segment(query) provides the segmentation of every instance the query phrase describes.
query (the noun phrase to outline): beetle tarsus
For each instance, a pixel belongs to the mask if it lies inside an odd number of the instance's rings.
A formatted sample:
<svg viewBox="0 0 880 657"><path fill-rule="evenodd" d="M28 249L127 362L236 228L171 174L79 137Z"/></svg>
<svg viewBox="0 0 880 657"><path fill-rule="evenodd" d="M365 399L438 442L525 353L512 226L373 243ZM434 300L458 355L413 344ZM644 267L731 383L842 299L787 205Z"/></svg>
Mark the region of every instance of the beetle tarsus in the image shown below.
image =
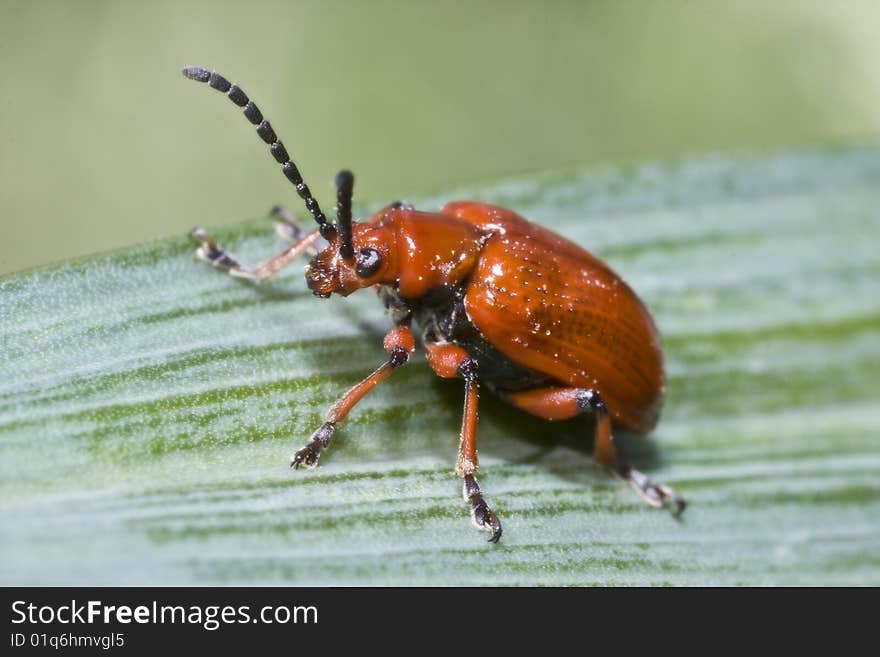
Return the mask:
<svg viewBox="0 0 880 657"><path fill-rule="evenodd" d="M684 499L672 488L663 484L653 484L647 475L625 464L619 464L614 471L616 475L631 486L649 505L659 509L668 504L674 517L680 517L687 505Z"/></svg>
<svg viewBox="0 0 880 657"><path fill-rule="evenodd" d="M285 206L277 205L272 207L268 214L268 216L276 221L275 230L277 235L289 243L294 244L302 240L306 236L307 231L296 218L294 214ZM306 252L313 256L318 250L311 246Z"/></svg>
<svg viewBox="0 0 880 657"><path fill-rule="evenodd" d="M335 424L330 422L325 422L319 429L315 431L309 443L296 452L291 458L291 467L298 469L302 467L310 469L316 466L321 453L328 445L335 429Z"/></svg>
<svg viewBox="0 0 880 657"><path fill-rule="evenodd" d="M197 227L191 233L192 237L201 242L201 246L196 251L196 256L200 259L219 269L224 270L236 277L254 279L256 278L251 269L237 260L217 245L215 241L204 229Z"/></svg>
<svg viewBox="0 0 880 657"><path fill-rule="evenodd" d="M471 504L471 516L474 524L478 529L492 533L488 541L493 543L497 543L501 537L503 531L499 518L489 507L483 498L481 491L477 482L473 475L465 475L463 491L465 499Z"/></svg>
<svg viewBox="0 0 880 657"><path fill-rule="evenodd" d="M316 466L322 449L313 443L309 443L294 454L291 459L291 467L295 469L302 467L306 469L310 469Z"/></svg>
<svg viewBox="0 0 880 657"><path fill-rule="evenodd" d="M500 521L497 516L481 498L477 502L472 501L472 515L474 522L478 528L484 531L490 531L492 534L487 542L495 543L499 542L502 534L502 529Z"/></svg>

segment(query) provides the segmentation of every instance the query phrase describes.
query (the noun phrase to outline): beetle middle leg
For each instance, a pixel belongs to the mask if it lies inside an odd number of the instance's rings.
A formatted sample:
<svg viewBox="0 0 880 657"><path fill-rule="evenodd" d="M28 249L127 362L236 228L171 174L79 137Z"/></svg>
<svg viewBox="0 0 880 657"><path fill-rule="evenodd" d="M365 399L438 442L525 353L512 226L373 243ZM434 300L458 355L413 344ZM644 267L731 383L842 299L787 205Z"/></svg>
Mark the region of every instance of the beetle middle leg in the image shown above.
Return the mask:
<svg viewBox="0 0 880 657"><path fill-rule="evenodd" d="M465 395L459 451L455 467L456 474L463 478L463 496L471 506L471 513L474 524L480 529L491 533L490 542L497 543L502 534L502 527L499 519L486 503L474 474L479 466L477 454L476 434L478 415L478 397L479 389L478 364L459 345L429 342L425 344L428 362L437 375L443 378L462 378L465 382Z"/></svg>
<svg viewBox="0 0 880 657"><path fill-rule="evenodd" d="M314 433L308 443L291 457L291 467L297 468L301 467L310 468L315 466L323 449L327 447L337 425L344 421L356 404L372 390L391 375L394 370L407 362L415 347L414 338L408 325L399 325L387 333L384 340L384 347L389 356L381 366L352 388L327 410L323 424Z"/></svg>
<svg viewBox="0 0 880 657"><path fill-rule="evenodd" d="M521 409L549 420L559 420L572 418L588 412L595 417L596 425L595 431L594 460L629 485L651 506L661 507L669 503L675 516L681 515L686 505L684 499L670 487L662 484L655 484L643 473L633 468L621 458L614 443L608 409L597 390L559 387L552 387L507 394L506 399Z"/></svg>

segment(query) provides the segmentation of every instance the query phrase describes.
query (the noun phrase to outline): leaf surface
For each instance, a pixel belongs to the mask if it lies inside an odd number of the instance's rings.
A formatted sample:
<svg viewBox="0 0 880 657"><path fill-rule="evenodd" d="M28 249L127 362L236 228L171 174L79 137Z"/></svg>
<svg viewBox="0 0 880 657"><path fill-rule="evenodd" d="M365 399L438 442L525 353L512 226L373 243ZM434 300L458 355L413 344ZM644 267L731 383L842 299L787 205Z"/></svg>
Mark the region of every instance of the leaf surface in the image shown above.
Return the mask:
<svg viewBox="0 0 880 657"><path fill-rule="evenodd" d="M308 294L299 264L259 287L224 275L195 260L188 239L169 239L0 279L0 515L2 584L548 584L553 585L880 584L880 149L856 148L753 157L719 156L637 167L558 173L474 187L417 203L431 209L456 196L502 203L572 239L607 261L647 301L664 339L670 390L660 424L650 437L619 436L636 467L683 492L690 504L682 522L644 506L632 492L592 465L589 421L546 423L520 413L483 392L479 433L482 487L505 525L503 541L495 547L471 527L453 468L463 396L461 382L437 380L419 355L358 406L314 471L292 472L288 459L318 425L328 404L383 360L381 337L389 324L372 292L322 301ZM216 236L245 261L259 261L281 247L265 219Z"/></svg>

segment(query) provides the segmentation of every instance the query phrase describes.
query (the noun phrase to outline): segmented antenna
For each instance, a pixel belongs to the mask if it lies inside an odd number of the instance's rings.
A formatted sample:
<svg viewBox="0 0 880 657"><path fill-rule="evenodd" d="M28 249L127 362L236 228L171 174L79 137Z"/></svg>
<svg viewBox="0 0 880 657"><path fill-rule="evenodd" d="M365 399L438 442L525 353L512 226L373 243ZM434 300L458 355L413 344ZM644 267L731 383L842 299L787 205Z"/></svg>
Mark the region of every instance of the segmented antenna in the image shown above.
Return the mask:
<svg viewBox="0 0 880 657"><path fill-rule="evenodd" d="M309 188L304 182L296 164L292 162L283 144L277 137L270 123L264 119L260 110L248 97L243 90L217 73L195 66L187 66L181 71L188 79L209 84L211 88L226 94L231 101L243 109L244 116L256 127L256 131L263 141L270 146L270 152L277 162L281 164L282 170L287 179L294 185L298 194L303 200L308 210L320 227L321 236L328 240L334 239L336 230L333 224L329 223Z"/></svg>
<svg viewBox="0 0 880 657"><path fill-rule="evenodd" d="M337 224L339 228L341 239L339 251L340 255L347 260L354 256L352 240L352 204L354 177L349 170L341 170L334 179L337 187Z"/></svg>

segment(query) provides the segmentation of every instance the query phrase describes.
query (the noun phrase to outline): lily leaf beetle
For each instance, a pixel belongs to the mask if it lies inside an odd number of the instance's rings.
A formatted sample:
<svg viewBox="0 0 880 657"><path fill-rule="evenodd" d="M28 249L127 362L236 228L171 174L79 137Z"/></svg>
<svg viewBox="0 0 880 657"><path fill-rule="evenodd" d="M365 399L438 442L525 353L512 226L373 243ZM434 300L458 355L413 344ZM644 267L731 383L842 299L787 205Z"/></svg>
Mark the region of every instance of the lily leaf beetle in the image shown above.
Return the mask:
<svg viewBox="0 0 880 657"><path fill-rule="evenodd" d="M594 417L594 460L631 486L649 504L658 508L668 504L677 516L686 504L670 487L652 483L647 476L628 465L618 452L612 434L613 427L646 434L657 424L666 388L661 343L651 315L634 291L605 263L572 242L504 208L480 202L452 201L436 212L425 212L400 202L390 204L363 222L352 220L353 175L347 170L337 174L336 222L328 221L274 129L242 89L217 73L193 65L183 69L184 77L210 85L241 108L303 201L318 228L307 233L288 212L276 207L280 230L292 246L258 266L247 266L219 247L203 229L194 229L199 258L235 276L264 281L308 251L313 256L305 271L307 285L317 297L346 296L364 288L376 289L394 326L383 339L387 360L333 404L308 443L292 455L292 467L314 468L336 430L362 398L408 361L416 346L413 325L417 325L430 368L440 377L464 380L464 410L455 472L463 479L463 493L477 527L491 533L490 541L497 542L502 534L501 522L485 501L475 475L478 469L477 442L478 394L482 385L518 408L546 420L561 420L587 414Z"/></svg>

